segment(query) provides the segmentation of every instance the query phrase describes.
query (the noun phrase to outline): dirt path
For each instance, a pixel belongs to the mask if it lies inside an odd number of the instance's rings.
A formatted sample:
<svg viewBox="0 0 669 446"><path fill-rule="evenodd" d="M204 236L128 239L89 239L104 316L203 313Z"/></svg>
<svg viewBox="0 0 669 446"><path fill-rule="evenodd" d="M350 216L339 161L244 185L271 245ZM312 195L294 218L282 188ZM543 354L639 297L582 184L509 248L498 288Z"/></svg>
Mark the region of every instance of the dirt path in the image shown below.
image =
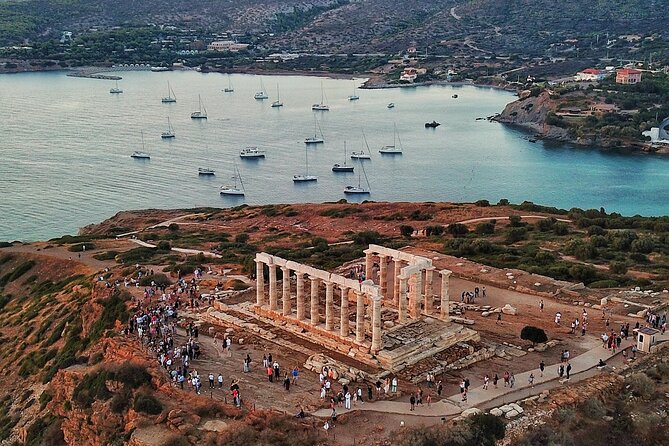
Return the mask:
<svg viewBox="0 0 669 446"><path fill-rule="evenodd" d="M502 216L498 217L484 217L466 220L457 223L464 224L468 224L481 222L485 221L496 220L509 220L509 216ZM547 219L552 217L532 215L527 215L525 216L520 216L521 219ZM572 221L568 219L559 219L558 217L557 221L568 223L571 223Z"/></svg>
<svg viewBox="0 0 669 446"><path fill-rule="evenodd" d="M106 249L86 251L79 253L71 252L62 246L53 246L45 249L43 246L30 244L18 245L0 249L0 252L6 252L30 254L52 257L62 260L74 262L85 265L93 272L102 270L107 267L111 268L116 265L115 260L102 261L95 259L93 255L107 250Z"/></svg>

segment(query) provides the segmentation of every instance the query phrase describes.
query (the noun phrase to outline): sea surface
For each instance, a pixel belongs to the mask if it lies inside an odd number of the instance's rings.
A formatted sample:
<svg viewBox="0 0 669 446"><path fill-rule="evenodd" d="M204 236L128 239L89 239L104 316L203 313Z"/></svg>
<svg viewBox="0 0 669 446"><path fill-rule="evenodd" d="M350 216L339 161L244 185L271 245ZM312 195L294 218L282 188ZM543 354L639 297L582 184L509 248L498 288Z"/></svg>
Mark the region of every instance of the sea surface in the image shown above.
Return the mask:
<svg viewBox="0 0 669 446"><path fill-rule="evenodd" d="M338 200L423 201L526 200L559 207L603 208L625 214L662 215L669 213L669 157L615 154L567 146L530 142L524 132L485 120L475 120L499 112L516 97L506 91L468 86L442 86L358 91L359 101L346 100L363 80L340 80L314 77L205 74L192 72L124 72L118 86L125 92L110 95L111 81L67 77L65 72L0 75L0 240L36 240L76 233L79 227L106 219L121 210L207 206L225 207L245 204L321 202ZM344 162L344 142L348 151L370 150L372 159L365 162L364 175L357 161L346 159L357 167L354 174L331 173L332 164ZM220 196L220 185L232 183L235 166L239 169L246 193L244 198ZM239 151L246 146L257 146L268 153L265 159L253 161L239 159ZM379 155L379 147L393 143L395 125L403 155ZM372 189L369 196L345 197L343 189L359 183ZM292 175L305 173L308 158L309 174L319 176L316 183L293 184ZM198 108L199 94L210 118L205 121L191 120L190 113ZM326 143L305 149L304 139L317 133L319 125ZM332 110L312 113L310 105L321 100L321 90ZM169 81L178 99L175 104L161 104ZM177 136L172 140L161 140L160 133L166 129L168 116ZM141 161L129 158L135 149L150 152L151 160ZM271 99L254 101L253 95L263 83ZM216 177L198 177L199 166L216 169ZM283 108L270 108L279 87ZM435 119L443 125L435 129L425 129L424 123ZM231 81L234 93L222 92Z"/></svg>

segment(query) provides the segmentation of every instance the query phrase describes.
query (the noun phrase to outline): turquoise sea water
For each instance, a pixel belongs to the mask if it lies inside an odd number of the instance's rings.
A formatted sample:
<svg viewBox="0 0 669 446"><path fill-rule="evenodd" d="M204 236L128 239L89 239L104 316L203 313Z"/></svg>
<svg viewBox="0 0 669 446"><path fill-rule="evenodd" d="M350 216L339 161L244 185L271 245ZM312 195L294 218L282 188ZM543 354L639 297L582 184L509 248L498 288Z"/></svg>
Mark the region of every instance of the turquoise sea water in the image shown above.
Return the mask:
<svg viewBox="0 0 669 446"><path fill-rule="evenodd" d="M343 145L346 140L349 153L364 147L363 130L373 158L364 165L372 195L356 199L399 201L461 201L510 199L513 203L525 200L561 207L600 208L628 214L660 215L669 213L669 158L618 154L527 141L523 132L483 120L475 120L498 112L515 97L507 92L487 88L442 86L378 90L358 90L360 101L347 101L357 81L305 77L232 75L234 94L221 91L229 84L225 74L127 72L118 84L125 92L117 96L108 93L114 82L67 77L64 73L35 73L0 76L0 240L38 240L76 232L79 227L103 220L121 210L132 209L335 201L345 197L343 187L358 184L358 174L332 174L332 163L343 161ZM305 138L314 134L314 114L309 107L320 99L322 84L330 112L316 112L326 143L308 149L309 173L318 176L317 183L293 184L292 175L305 173ZM243 199L219 196L219 186L231 182L235 162L239 168L247 194ZM377 149L393 142L393 124L397 125L404 151L402 156L381 156ZM255 145L267 151L267 158L253 162L238 159L239 149ZM206 121L192 121L189 114L197 108L200 93L210 118ZM150 161L137 161L128 157L134 150L142 150L141 132ZM176 104L162 104L160 98L166 95L168 79L178 99ZM177 135L174 140L161 140L160 133L166 129L168 115ZM271 99L262 102L252 99L260 85L261 79ZM197 176L198 167L215 168L216 176L210 179ZM269 107L275 98L278 83L284 108ZM424 129L424 123L435 119L443 124L436 129Z"/></svg>

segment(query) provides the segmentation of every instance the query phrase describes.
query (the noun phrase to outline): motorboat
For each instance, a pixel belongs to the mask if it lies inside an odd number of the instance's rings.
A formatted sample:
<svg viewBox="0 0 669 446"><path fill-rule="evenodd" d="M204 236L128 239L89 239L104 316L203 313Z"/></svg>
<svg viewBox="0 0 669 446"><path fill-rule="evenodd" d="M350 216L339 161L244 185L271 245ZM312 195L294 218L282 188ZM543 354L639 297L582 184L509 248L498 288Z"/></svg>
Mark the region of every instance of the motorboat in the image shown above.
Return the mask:
<svg viewBox="0 0 669 446"><path fill-rule="evenodd" d="M389 103L387 106L388 109L391 109L395 107L395 104L393 103Z"/></svg>
<svg viewBox="0 0 669 446"><path fill-rule="evenodd" d="M265 151L263 150L258 149L258 147L246 147L240 151L240 157L243 158L264 158L265 156Z"/></svg>
<svg viewBox="0 0 669 446"><path fill-rule="evenodd" d="M433 120L432 122L425 123L425 128L435 128L441 125L441 124Z"/></svg>
<svg viewBox="0 0 669 446"><path fill-rule="evenodd" d="M206 168L198 168L198 175L207 176L213 176L215 175L215 171L214 169Z"/></svg>
<svg viewBox="0 0 669 446"><path fill-rule="evenodd" d="M131 158L138 159L150 159L150 154L140 151L134 151L130 156Z"/></svg>

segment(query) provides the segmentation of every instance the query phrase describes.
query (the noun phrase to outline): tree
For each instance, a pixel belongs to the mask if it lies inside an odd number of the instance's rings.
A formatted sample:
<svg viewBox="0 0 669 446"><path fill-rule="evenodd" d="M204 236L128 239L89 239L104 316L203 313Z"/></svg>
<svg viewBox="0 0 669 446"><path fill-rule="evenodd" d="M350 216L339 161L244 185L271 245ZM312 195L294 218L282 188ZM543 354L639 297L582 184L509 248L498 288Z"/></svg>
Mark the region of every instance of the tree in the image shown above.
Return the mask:
<svg viewBox="0 0 669 446"><path fill-rule="evenodd" d="M467 227L463 224L459 223L448 224L447 230L449 233L455 236L464 235L468 233L469 232Z"/></svg>
<svg viewBox="0 0 669 446"><path fill-rule="evenodd" d="M525 326L521 331L520 337L524 340L530 341L534 345L538 343L542 343L547 342L548 338L544 330L540 328L532 326Z"/></svg>
<svg viewBox="0 0 669 446"><path fill-rule="evenodd" d="M401 225L400 228L400 232L402 236L406 238L410 238L414 232L414 228L412 226L408 225Z"/></svg>

